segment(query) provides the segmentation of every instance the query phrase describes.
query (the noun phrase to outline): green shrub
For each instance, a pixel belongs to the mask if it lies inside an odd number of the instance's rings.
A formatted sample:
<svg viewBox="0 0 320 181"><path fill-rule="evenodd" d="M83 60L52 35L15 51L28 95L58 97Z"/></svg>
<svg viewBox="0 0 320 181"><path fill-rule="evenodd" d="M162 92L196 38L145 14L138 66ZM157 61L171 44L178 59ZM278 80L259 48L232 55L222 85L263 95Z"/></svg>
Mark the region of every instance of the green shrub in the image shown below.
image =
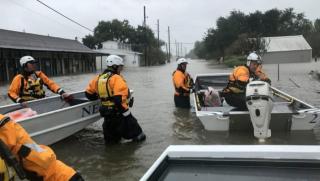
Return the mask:
<svg viewBox="0 0 320 181"><path fill-rule="evenodd" d="M241 65L246 64L246 58L242 56L226 56L224 60L224 64L228 66L228 67L232 67Z"/></svg>

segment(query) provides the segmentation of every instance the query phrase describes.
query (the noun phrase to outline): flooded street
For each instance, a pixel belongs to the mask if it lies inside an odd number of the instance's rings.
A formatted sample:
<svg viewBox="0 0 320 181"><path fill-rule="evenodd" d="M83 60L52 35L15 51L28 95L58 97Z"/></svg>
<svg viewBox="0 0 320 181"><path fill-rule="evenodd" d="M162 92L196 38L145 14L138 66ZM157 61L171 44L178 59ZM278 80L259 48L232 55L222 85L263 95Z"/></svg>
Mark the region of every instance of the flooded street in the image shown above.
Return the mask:
<svg viewBox="0 0 320 181"><path fill-rule="evenodd" d="M147 136L146 142L140 143L122 143L117 145L105 146L101 127L102 121L95 123L79 133L57 143L52 146L59 159L79 170L86 180L93 180L97 181L110 180L138 180L146 171L167 146L174 144L180 145L211 144L259 144L257 140L253 136L253 132L245 133L209 132L204 130L200 122L196 117L193 109L189 110L176 109L173 100L173 88L171 76L176 67L175 61L173 63L161 66L150 67L132 68L125 69L123 74L128 83L130 88L134 90L134 94L135 100L132 112L139 122ZM320 82L308 74L311 70L320 70L320 63L311 62L304 64L280 64L280 79L278 82L277 69L277 65L264 65L264 69L271 79L273 86L312 105L320 107ZM267 140L266 144L288 144L292 145L315 144L320 144L320 134L318 130L313 131L304 131L288 133L273 133L271 139ZM87 74L62 77L53 77L53 79L67 91L76 91L83 90L91 78L96 74ZM193 76L198 73L206 73L229 72L232 70L223 66L210 63L200 60L193 60L189 65L187 69L189 73ZM6 95L8 85L4 85L0 87L2 94L0 98L2 106L11 102Z"/></svg>

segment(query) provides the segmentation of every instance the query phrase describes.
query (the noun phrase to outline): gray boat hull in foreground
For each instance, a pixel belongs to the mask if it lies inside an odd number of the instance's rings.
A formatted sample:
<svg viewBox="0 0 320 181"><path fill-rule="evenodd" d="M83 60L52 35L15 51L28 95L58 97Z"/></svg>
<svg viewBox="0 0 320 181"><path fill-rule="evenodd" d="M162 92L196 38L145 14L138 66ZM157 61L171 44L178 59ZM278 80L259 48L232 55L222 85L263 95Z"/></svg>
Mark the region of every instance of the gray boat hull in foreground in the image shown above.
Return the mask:
<svg viewBox="0 0 320 181"><path fill-rule="evenodd" d="M168 181L187 181L191 180L212 181L230 180L247 181L262 180L260 181L275 180L280 180L284 181L295 180L320 180L320 150L319 146L291 146L269 145L247 145L243 146L221 145L180 145L178 146L169 146L154 163L140 180L141 181L161 180Z"/></svg>
<svg viewBox="0 0 320 181"><path fill-rule="evenodd" d="M28 107L37 112L35 116L18 121L26 130L37 143L42 144L49 145L59 141L81 130L92 123L97 121L101 118L99 112L99 101L89 101L85 96L84 92L77 92L72 94L75 99L69 103L62 100L60 96L54 96L28 102ZM4 114L22 107L18 104L9 105L0 107L0 113Z"/></svg>

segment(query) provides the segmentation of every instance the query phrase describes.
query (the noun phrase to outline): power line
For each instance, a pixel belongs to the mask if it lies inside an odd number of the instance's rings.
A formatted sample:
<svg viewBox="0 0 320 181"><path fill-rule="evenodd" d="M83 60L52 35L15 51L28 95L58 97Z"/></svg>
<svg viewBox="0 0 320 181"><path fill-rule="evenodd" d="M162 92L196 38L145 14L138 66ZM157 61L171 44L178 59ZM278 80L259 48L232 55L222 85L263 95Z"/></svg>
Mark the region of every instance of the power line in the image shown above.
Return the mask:
<svg viewBox="0 0 320 181"><path fill-rule="evenodd" d="M58 11L46 4L39 0L35 0L37 1L48 8L62 16L76 24L86 29L91 32L93 32L93 30L90 30L92 29L85 27L87 26L84 26L68 17Z"/></svg>
<svg viewBox="0 0 320 181"><path fill-rule="evenodd" d="M63 26L69 26L67 27L71 28L79 33L84 33L80 31L80 30L70 26L67 24L57 21L57 20L50 17L46 15L33 10L34 9L31 9L19 3L14 0L10 0L12 1L8 1L20 7L21 8L22 8L26 11L33 13L36 15L38 15L38 17L41 17L40 20L42 17L43 21L46 17L47 18Z"/></svg>

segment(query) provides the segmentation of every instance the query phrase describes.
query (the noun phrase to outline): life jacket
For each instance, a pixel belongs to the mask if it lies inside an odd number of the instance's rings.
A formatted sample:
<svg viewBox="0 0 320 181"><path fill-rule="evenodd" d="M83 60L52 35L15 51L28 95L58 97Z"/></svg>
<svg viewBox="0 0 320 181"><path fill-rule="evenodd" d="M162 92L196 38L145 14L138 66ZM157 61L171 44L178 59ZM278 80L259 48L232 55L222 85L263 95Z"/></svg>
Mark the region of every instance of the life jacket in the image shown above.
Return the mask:
<svg viewBox="0 0 320 181"><path fill-rule="evenodd" d="M43 88L43 82L36 72L27 78L29 79L27 80L25 80L24 76L21 76L21 80L20 95L19 95L23 100L28 101L37 99L46 97L45 96L45 92ZM27 82L25 86L25 81Z"/></svg>
<svg viewBox="0 0 320 181"><path fill-rule="evenodd" d="M248 67L244 65L240 65L242 66L237 66L229 76L229 81L227 87L222 91L225 93L231 92L234 93L245 93L246 86L249 81L250 77L252 76Z"/></svg>
<svg viewBox="0 0 320 181"><path fill-rule="evenodd" d="M185 84L189 86L187 87L192 87L193 85L193 81L190 75L187 73L186 76Z"/></svg>
<svg viewBox="0 0 320 181"><path fill-rule="evenodd" d="M172 75L173 77L173 82L175 90L175 95L182 95L187 96L189 95L189 91L187 91L181 87L177 87L176 83L174 79L174 76L177 71L178 71L182 72L184 76L183 78L184 80L183 85L187 88L193 87L192 86L193 82L189 74L187 73L185 73L180 70L175 70Z"/></svg>
<svg viewBox="0 0 320 181"><path fill-rule="evenodd" d="M10 167L8 167L4 160L0 157L0 181L5 181L14 180L14 175L10 175L10 170L9 172Z"/></svg>
<svg viewBox="0 0 320 181"><path fill-rule="evenodd" d="M98 81L98 93L99 97L101 100L101 104L104 106L110 107L114 107L115 105L113 101L113 92L110 87L109 82L110 79L114 74L110 72L107 72L107 73L100 75Z"/></svg>

